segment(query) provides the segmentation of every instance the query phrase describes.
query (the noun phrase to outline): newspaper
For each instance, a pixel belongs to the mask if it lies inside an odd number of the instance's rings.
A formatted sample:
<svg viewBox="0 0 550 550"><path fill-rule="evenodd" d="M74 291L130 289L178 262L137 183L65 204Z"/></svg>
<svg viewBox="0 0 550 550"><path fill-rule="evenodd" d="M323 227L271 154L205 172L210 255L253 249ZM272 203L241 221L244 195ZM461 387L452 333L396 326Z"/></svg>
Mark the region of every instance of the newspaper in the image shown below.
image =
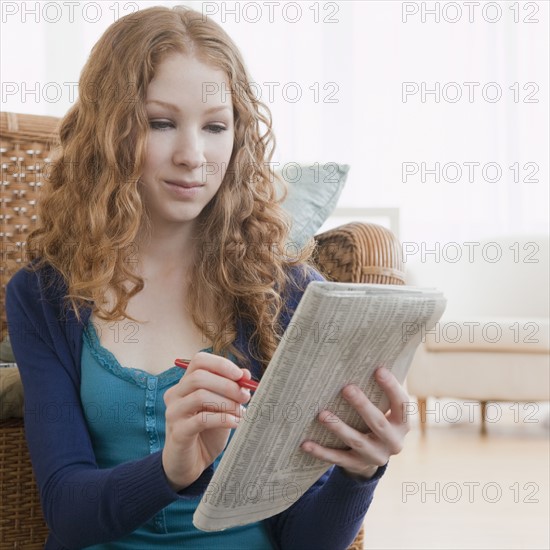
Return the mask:
<svg viewBox="0 0 550 550"><path fill-rule="evenodd" d="M193 517L194 526L205 531L216 531L261 520L281 512L298 500L332 465L300 450L299 445L308 438L324 446L342 449L349 448L315 418L322 409L329 409L346 423L364 433L369 431L363 420L341 395L342 388L349 383L357 384L382 412L389 410L389 401L374 379L373 374L378 367L384 366L403 382L417 347L428 330L434 327L445 309L446 301L440 291L405 286L313 281L308 285L256 391L249 403L242 421L234 433Z"/></svg>

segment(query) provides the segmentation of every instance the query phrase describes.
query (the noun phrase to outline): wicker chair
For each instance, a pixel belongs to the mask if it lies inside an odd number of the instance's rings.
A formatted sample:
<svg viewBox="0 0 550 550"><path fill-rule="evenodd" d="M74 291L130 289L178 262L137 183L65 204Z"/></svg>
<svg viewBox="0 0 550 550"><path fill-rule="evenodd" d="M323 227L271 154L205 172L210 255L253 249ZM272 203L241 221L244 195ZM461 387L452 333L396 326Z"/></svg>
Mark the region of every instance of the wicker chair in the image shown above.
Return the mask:
<svg viewBox="0 0 550 550"><path fill-rule="evenodd" d="M37 221L36 206L44 173L48 167L50 154L59 118L2 112L0 116L0 145L2 172L0 204L0 239L2 250L0 305L2 313L0 335L2 339L8 334L4 303L6 283L13 274L26 263L25 239ZM2 496L0 504L0 541L3 548L32 550L43 547L48 531L42 515L38 493L25 440L22 417L0 420L0 489ZM317 236L316 264L327 279L344 282L365 282L385 284L404 284L404 273L399 244L391 232L380 226L358 223L350 223ZM364 533L362 528L349 550L363 549Z"/></svg>

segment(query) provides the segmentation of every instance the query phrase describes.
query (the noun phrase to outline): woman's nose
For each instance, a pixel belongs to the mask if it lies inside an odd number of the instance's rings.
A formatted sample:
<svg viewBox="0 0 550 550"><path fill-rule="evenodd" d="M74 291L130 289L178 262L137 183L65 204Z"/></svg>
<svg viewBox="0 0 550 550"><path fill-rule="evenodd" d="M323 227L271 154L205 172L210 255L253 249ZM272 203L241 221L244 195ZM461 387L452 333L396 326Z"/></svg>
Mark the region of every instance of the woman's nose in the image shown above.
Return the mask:
<svg viewBox="0 0 550 550"><path fill-rule="evenodd" d="M185 165L192 169L201 166L205 161L203 146L202 140L198 134L192 130L188 130L179 135L174 145L173 158L174 163L180 165Z"/></svg>

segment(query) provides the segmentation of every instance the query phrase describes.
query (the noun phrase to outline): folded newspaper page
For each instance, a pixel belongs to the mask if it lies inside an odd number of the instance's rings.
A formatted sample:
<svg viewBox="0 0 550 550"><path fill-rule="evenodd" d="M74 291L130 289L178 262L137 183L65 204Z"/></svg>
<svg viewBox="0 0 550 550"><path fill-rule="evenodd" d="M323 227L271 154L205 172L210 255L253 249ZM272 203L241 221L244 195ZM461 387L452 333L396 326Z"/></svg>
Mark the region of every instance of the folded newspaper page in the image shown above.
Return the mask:
<svg viewBox="0 0 550 550"><path fill-rule="evenodd" d="M315 419L322 409L330 410L346 423L364 433L369 431L364 421L341 395L342 388L351 383L358 385L378 408L386 413L390 403L373 377L375 370L384 365L402 384L417 347L440 318L447 302L440 291L404 286L313 281L308 285L256 391L249 403L243 419L234 433L193 517L194 526L205 531L215 531L262 520L292 506L332 465L307 454L298 447L306 438L328 447L343 449L348 447Z"/></svg>

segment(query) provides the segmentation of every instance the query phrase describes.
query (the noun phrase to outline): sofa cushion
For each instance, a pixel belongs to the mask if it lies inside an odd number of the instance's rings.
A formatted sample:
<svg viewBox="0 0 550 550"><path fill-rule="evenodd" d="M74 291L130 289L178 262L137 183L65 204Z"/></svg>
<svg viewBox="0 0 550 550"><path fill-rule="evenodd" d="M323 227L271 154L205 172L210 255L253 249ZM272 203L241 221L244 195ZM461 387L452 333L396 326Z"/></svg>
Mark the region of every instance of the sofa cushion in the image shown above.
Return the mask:
<svg viewBox="0 0 550 550"><path fill-rule="evenodd" d="M15 366L0 367L0 421L12 417L23 417L23 388L18 368Z"/></svg>
<svg viewBox="0 0 550 550"><path fill-rule="evenodd" d="M282 206L292 217L292 226L288 244L292 243L297 248L301 248L316 232L323 224L333 211L344 187L349 170L349 165L331 162L324 164L320 163L310 164L287 163L282 169L276 171L288 184L288 194Z"/></svg>
<svg viewBox="0 0 550 550"><path fill-rule="evenodd" d="M8 335L0 344L0 362L15 362L15 360L11 346Z"/></svg>
<svg viewBox="0 0 550 550"><path fill-rule="evenodd" d="M548 367L548 357L544 354L528 353L488 353L484 351L473 351L467 354L461 351L453 352L430 353L423 346L419 346L407 377L407 390L410 395L421 397L452 397L467 399L492 401L496 400L511 401L547 401L550 397L550 371Z"/></svg>

